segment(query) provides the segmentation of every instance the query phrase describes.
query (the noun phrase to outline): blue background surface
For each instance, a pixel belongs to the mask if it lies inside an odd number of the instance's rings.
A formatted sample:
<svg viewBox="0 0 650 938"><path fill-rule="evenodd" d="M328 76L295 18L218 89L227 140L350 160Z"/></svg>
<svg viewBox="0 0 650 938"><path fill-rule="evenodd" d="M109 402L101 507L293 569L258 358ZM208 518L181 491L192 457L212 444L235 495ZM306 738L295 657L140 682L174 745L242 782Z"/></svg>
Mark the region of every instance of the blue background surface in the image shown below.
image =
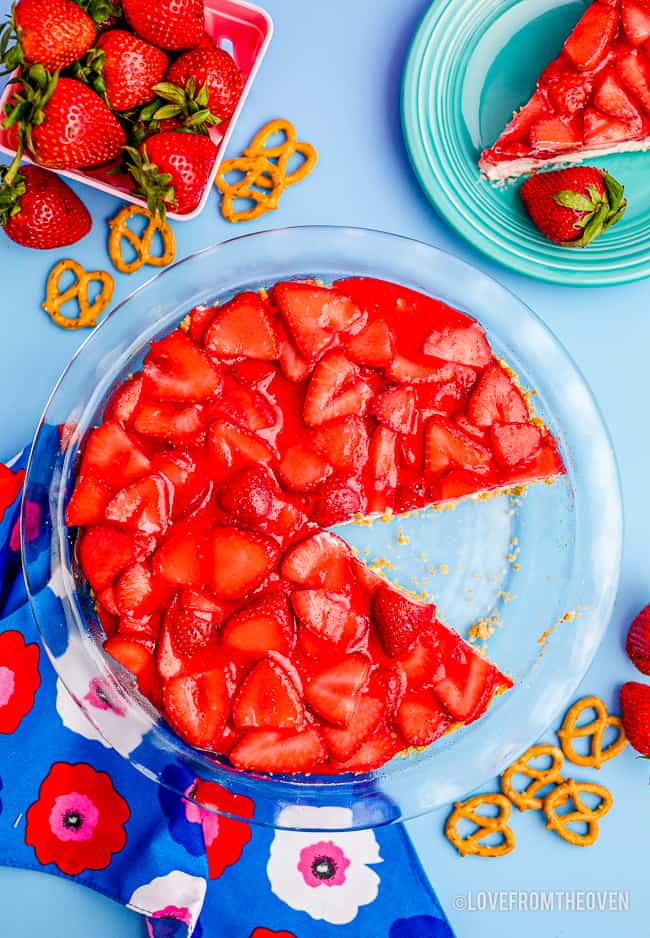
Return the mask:
<svg viewBox="0 0 650 938"><path fill-rule="evenodd" d="M503 282L541 315L571 352L595 393L613 437L621 471L626 511L625 545L620 595L605 641L580 690L599 694L615 709L619 683L638 676L624 655L625 625L649 598L650 560L647 533L650 517L646 499L650 446L644 409L650 329L648 281L612 289L581 290L540 284L500 269L465 244L438 218L416 186L402 142L399 115L400 76L409 41L428 5L424 0L377 0L372 4L343 0L314 3L266 0L277 28L270 50L234 134L229 153L238 154L261 124L280 115L294 120L300 137L317 145L321 161L312 177L286 193L277 214L236 228L221 219L214 193L199 220L175 226L179 256L237 234L276 225L331 223L385 229L424 240L460 255ZM647 845L650 839L650 765L628 751L597 773L577 770L578 777L602 780L615 795L614 809L602 825L599 842L588 851L569 847L546 830L537 812L513 817L519 845L513 854L500 860L460 859L442 836L443 812L411 822L408 830L460 938L508 938L525 932L530 938L620 938L647 934ZM62 368L83 337L54 328L40 309L46 272L62 252L29 252L2 237L0 247L2 298L0 313L0 455L6 457L25 443ZM24 938L46 933L51 938L128 938L144 934L138 917L72 883L37 874L0 869L1 935ZM568 890L623 890L630 893L630 911L615 913L479 912L461 908L468 890ZM88 268L110 268L105 249L106 221L119 207L114 199L77 187L94 217L93 233L66 252ZM123 298L149 274L142 272L131 277L116 274L115 301ZM9 10L8 0L0 0L0 11Z"/></svg>

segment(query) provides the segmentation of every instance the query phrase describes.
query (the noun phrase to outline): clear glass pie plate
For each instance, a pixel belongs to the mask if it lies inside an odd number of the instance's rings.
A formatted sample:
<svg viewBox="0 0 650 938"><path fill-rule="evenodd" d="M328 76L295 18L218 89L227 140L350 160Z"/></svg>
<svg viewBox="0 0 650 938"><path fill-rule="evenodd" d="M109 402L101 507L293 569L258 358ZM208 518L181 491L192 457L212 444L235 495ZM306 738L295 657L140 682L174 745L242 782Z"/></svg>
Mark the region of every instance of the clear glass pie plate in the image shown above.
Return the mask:
<svg viewBox="0 0 650 938"><path fill-rule="evenodd" d="M350 228L306 227L261 232L212 246L164 270L131 294L88 338L68 366L51 396L36 436L27 475L23 512L23 562L32 608L49 655L61 681L90 722L85 731L99 735L150 778L192 799L195 779L207 780L242 798L228 798L227 813L249 817L253 800L255 823L299 829L313 826L313 807L339 806L340 827L367 828L409 818L461 797L498 772L542 733L570 698L589 665L608 624L617 588L621 552L622 512L616 463L609 438L591 393L565 350L537 317L513 294L464 262L427 245L391 234ZM268 776L240 771L182 742L134 687L132 677L104 653L88 587L75 560L73 542L63 520L80 446L88 430L98 422L112 388L140 365L150 342L171 330L191 307L204 301L224 301L240 290L268 286L279 279L316 277L328 282L351 274L381 277L440 298L476 317L484 326L495 351L516 371L523 386L533 390L533 407L557 437L568 474L552 484L538 483L521 490L463 501L442 510L429 509L389 521L338 527L338 532L359 551L359 556L411 591L434 598L441 617L465 635L483 636L489 657L515 680L514 689L496 698L482 719L437 741L428 749L395 759L379 771L357 776Z"/></svg>

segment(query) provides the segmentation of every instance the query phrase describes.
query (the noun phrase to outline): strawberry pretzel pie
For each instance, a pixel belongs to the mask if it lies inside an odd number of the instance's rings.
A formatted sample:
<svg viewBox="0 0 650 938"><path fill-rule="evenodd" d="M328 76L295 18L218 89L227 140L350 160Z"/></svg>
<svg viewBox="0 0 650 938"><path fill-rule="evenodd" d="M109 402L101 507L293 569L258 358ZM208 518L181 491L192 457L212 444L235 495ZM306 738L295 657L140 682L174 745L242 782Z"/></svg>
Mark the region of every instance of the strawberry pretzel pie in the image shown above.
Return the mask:
<svg viewBox="0 0 650 938"><path fill-rule="evenodd" d="M193 746L228 758L236 768L271 773L354 773L374 770L409 748L427 746L455 725L471 723L483 714L494 696L513 682L437 617L435 606L418 603L371 571L330 527L356 518L409 511L449 500L556 476L565 472L552 435L531 413L513 378L495 356L477 321L441 302L395 284L367 278L351 278L326 287L309 281L279 282L268 292L242 292L221 307L195 307L176 330L150 346L142 368L118 387L83 447L78 477L67 507L66 524L77 529L76 550L106 636L105 651L136 676L140 691L160 709L179 736Z"/></svg>

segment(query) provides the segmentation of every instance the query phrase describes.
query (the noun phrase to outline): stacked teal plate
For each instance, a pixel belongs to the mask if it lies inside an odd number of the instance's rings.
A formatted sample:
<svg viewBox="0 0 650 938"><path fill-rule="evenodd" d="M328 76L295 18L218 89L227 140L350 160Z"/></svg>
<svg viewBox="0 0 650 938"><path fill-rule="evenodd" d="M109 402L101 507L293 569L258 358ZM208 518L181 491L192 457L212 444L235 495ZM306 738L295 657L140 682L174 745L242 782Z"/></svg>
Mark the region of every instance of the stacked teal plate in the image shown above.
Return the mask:
<svg viewBox="0 0 650 938"><path fill-rule="evenodd" d="M650 153L615 154L598 160L597 165L604 167L624 184L629 205L622 222L585 250L558 247L547 241L533 226L520 203L517 183L499 187L480 177L477 163L480 152L494 141L512 115L533 91L538 75L555 56L588 3L565 0L439 0L432 5L415 36L406 63L402 94L402 118L407 149L423 190L440 214L468 241L495 261L538 279L574 286L606 286L650 276Z"/></svg>

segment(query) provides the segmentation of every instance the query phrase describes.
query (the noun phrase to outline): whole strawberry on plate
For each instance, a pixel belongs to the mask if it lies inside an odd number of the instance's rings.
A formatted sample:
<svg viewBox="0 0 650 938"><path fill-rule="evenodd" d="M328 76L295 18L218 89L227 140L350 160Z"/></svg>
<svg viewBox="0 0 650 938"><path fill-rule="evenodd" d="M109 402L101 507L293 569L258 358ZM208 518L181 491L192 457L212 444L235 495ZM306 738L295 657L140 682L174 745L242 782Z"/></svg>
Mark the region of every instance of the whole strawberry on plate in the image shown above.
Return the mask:
<svg viewBox="0 0 650 938"><path fill-rule="evenodd" d="M164 216L167 207L180 214L187 214L197 207L208 183L217 154L217 148L207 135L172 130L157 133L147 138L138 149L130 147L125 148L129 158L128 169L136 184L136 191L147 199L149 210L154 214L159 213Z"/></svg>
<svg viewBox="0 0 650 938"><path fill-rule="evenodd" d="M124 14L132 30L143 39L163 49L176 50L191 48L200 43L205 35L205 20L203 0L123 0L122 5Z"/></svg>
<svg viewBox="0 0 650 938"><path fill-rule="evenodd" d="M156 97L155 85L164 79L170 61L165 52L123 29L111 29L100 34L95 45L87 54L84 62L75 69L75 77L85 82L104 98L112 110L125 111L142 106Z"/></svg>
<svg viewBox="0 0 650 938"><path fill-rule="evenodd" d="M0 35L0 49L2 53L2 62L8 71L12 71L20 65L27 63L38 63L51 72L62 70L79 60L95 41L96 31L93 19L74 0L19 0L14 6L9 20L4 26Z"/></svg>
<svg viewBox="0 0 650 938"><path fill-rule="evenodd" d="M200 89L206 84L208 90L207 107L211 113L224 122L233 114L241 95L242 87L242 79L240 71L234 59L223 49L214 46L210 48L204 47L189 50L181 55L172 65L167 75L167 82L184 91L192 79L196 89Z"/></svg>
<svg viewBox="0 0 650 938"><path fill-rule="evenodd" d="M91 227L91 217L85 206L69 186L56 175L31 164L19 169L17 160L11 167L0 167L0 224L9 238L17 243L31 248L46 249L55 248L75 243L87 234Z"/></svg>
<svg viewBox="0 0 650 938"><path fill-rule="evenodd" d="M636 682L627 682L621 687L620 696L623 725L630 744L643 756L650 757L650 686Z"/></svg>
<svg viewBox="0 0 650 938"><path fill-rule="evenodd" d="M586 166L579 166L531 175L520 188L521 199L533 222L545 237L555 243L570 247L585 247L620 220L626 209L623 186L605 171Z"/></svg>
<svg viewBox="0 0 650 938"><path fill-rule="evenodd" d="M80 168L101 165L119 157L126 140L124 131L117 119L99 95L78 80L49 74L39 65L35 65L22 77L19 89L7 103L5 127L17 126L30 151L40 163L56 169Z"/></svg>

